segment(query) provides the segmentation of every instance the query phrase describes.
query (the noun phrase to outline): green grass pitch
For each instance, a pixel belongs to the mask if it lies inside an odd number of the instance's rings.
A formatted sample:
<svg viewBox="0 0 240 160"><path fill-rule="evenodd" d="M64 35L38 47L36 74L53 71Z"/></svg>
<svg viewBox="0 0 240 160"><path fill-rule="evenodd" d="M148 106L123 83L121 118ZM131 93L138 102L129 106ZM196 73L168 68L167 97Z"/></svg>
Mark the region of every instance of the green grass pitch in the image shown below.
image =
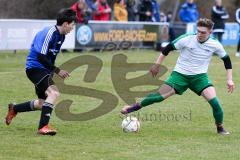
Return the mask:
<svg viewBox="0 0 240 160"><path fill-rule="evenodd" d="M205 100L188 90L181 96L174 96L164 101L145 108L133 115L140 117L141 124L141 128L139 133L128 134L121 131L121 118L119 112L121 108L125 103L119 96L113 86L111 79L111 65L112 57L122 53L128 57L127 61L130 63L153 63L158 56L158 52L147 50L136 50L109 52L81 53L66 53L58 55L57 65L60 65L72 58L85 55L90 55L99 58L103 63L101 70L94 83L88 83L83 81L87 66L82 66L73 71L70 78L66 80L66 84L77 86L82 86L110 93L118 98L118 103L115 109L108 113L100 117L87 121L63 121L53 114L51 120L51 125L58 130L57 136L41 136L36 134L40 115L40 111L18 114L9 127L5 125L4 120L7 110L7 103L12 102L20 103L36 98L33 86L26 77L24 68L25 64L26 52L12 53L0 53L0 116L1 120L0 127L0 160L34 160L38 159L47 160L156 160L236 160L240 159L240 129L239 120L240 110L239 97L240 93L239 89L240 75L240 60L234 56L235 52L235 47L227 47L226 50L231 56L233 67L233 76L236 87L235 93L231 94L227 93L226 78L226 74L223 63L220 59L214 56L209 66L209 77L212 81L215 87L224 110L225 128L231 132L231 136L221 136L216 134L211 108ZM97 107L102 101L98 99L85 97L80 95L75 95L61 94L60 100L69 99L74 100L70 109L73 114L81 113L89 111ZM168 69L167 73L163 75L160 79L165 80L172 70L179 54L175 52L166 58L164 64ZM142 91L157 88L154 86L147 85L132 88L136 91ZM137 77L148 72L146 71L127 73L128 78Z"/></svg>

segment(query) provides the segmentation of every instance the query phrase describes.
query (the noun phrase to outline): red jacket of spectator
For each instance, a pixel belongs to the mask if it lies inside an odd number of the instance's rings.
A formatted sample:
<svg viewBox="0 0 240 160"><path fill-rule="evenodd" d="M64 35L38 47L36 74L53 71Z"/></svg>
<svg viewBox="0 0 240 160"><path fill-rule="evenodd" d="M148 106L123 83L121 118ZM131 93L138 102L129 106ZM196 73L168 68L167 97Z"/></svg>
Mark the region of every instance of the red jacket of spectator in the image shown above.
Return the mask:
<svg viewBox="0 0 240 160"><path fill-rule="evenodd" d="M105 21L109 21L110 19L111 9L107 3L103 4L102 5L101 0L97 0L96 4L97 8L97 12L95 14L94 12L93 19L96 20Z"/></svg>
<svg viewBox="0 0 240 160"><path fill-rule="evenodd" d="M84 18L83 17L84 11L82 11L82 10L78 8L78 2L74 3L70 8L74 11L75 11L77 16L77 22L79 23L83 23L84 22Z"/></svg>

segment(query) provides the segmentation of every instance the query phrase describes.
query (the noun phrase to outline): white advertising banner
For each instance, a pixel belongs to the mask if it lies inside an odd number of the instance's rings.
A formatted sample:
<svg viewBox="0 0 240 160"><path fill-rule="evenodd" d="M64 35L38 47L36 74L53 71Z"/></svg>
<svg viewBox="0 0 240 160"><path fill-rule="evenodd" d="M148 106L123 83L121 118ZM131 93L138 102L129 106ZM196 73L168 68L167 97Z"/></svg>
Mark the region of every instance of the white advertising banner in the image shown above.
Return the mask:
<svg viewBox="0 0 240 160"><path fill-rule="evenodd" d="M0 50L25 50L30 48L33 39L36 33L42 29L47 26L55 25L57 21L53 20L24 20L26 19L21 20L19 19L3 20L4 19L0 20ZM66 36L66 38L62 48L71 49L75 48L75 27L74 30Z"/></svg>

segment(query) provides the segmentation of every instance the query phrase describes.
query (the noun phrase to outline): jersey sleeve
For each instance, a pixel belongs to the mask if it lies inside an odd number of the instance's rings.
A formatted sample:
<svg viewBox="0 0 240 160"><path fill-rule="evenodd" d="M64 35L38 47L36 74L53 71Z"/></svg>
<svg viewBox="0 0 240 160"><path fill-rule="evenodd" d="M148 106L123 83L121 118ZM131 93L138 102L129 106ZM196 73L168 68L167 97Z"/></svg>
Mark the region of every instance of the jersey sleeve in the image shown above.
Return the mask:
<svg viewBox="0 0 240 160"><path fill-rule="evenodd" d="M188 45L189 38L189 34L185 34L179 37L173 41L171 42L174 48L174 49L179 50L185 47L186 45L187 43Z"/></svg>
<svg viewBox="0 0 240 160"><path fill-rule="evenodd" d="M52 29L47 30L43 30L43 31L38 33L35 39L34 44L34 48L37 53L40 53L46 55L48 53L48 49L50 45L53 35L54 29L50 28Z"/></svg>
<svg viewBox="0 0 240 160"><path fill-rule="evenodd" d="M217 43L219 44L215 46L217 46L215 53L216 54L221 58L222 58L228 55L222 45L223 44Z"/></svg>

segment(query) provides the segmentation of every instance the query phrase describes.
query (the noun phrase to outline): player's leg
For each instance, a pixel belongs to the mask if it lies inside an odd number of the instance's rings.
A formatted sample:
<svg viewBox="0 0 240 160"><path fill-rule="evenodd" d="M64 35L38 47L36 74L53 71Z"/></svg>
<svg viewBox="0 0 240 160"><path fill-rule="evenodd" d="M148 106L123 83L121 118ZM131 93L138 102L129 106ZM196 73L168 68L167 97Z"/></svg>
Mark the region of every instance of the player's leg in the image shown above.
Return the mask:
<svg viewBox="0 0 240 160"><path fill-rule="evenodd" d="M42 105L45 100L44 99L46 98L45 94L39 93L37 92L39 92L37 88L38 87L35 87L37 95L38 95L39 99L35 100L33 100L18 104L14 104L12 103L8 104L8 111L7 115L5 119L6 124L9 125L10 125L10 122L11 124L13 118L19 113L24 112L28 112L33 111L40 110Z"/></svg>
<svg viewBox="0 0 240 160"><path fill-rule="evenodd" d="M18 104L14 104L12 103L8 104L8 111L7 115L5 119L6 124L9 125L12 121L12 120L18 113L22 112L26 112L35 111L41 109L41 107L44 101L43 99L37 99L39 100L34 100Z"/></svg>
<svg viewBox="0 0 240 160"><path fill-rule="evenodd" d="M170 86L166 84L164 84L160 87L159 92L155 93L152 93L146 96L140 103L136 103L130 106L124 106L121 111L122 114L125 114L133 112L138 110L142 108L143 107L145 107L151 105L151 104L160 102L166 99L175 94L175 90Z"/></svg>
<svg viewBox="0 0 240 160"><path fill-rule="evenodd" d="M157 103L162 101L166 99L175 94L175 90L170 86L166 84L164 84L159 88L159 92L151 94L150 94L143 99L140 103L141 107L143 107L153 104L153 103Z"/></svg>
<svg viewBox="0 0 240 160"><path fill-rule="evenodd" d="M9 104L10 107L8 107L13 109L13 110L16 114L20 112L26 112L40 110L44 101L46 100L43 99L36 99L38 100L33 100L26 102L18 104Z"/></svg>
<svg viewBox="0 0 240 160"><path fill-rule="evenodd" d="M217 132L220 134L226 135L230 133L226 131L225 131L223 127L223 112L222 107L219 100L218 99L216 95L216 92L214 87L213 86L209 86L211 87L208 87L202 91L201 95L206 99L212 108L213 114L214 120L215 118L215 123L217 128Z"/></svg>
<svg viewBox="0 0 240 160"><path fill-rule="evenodd" d="M208 102L212 108L213 114L213 116L215 120L215 125L216 123L218 133L223 134L230 134L224 130L222 125L223 121L223 111L220 103L216 95L216 91L208 77L209 76L205 73L197 75L196 75L191 78L190 86L189 88L197 94L203 96Z"/></svg>
<svg viewBox="0 0 240 160"><path fill-rule="evenodd" d="M42 110L41 112L41 116L39 124L39 128L38 132L39 134L48 135L55 135L56 133L56 131L48 127L48 123L50 118L54 103L55 103L57 98L60 95L56 86L54 86L54 83L52 79L53 74L49 73L47 70L43 69L31 69L26 71L28 77L35 85L35 87L36 93L38 97L38 101L35 102L35 107Z"/></svg>
<svg viewBox="0 0 240 160"><path fill-rule="evenodd" d="M38 130L38 133L44 135L54 135L56 134L56 130L49 128L49 126L48 125L50 120L51 114L58 97L60 96L60 94L57 87L51 83L53 85L50 85L47 89L45 93L46 93L47 97L42 106L42 110Z"/></svg>
<svg viewBox="0 0 240 160"><path fill-rule="evenodd" d="M124 106L121 111L122 114L126 114L131 112L136 111L142 108L143 107L150 105L154 103L160 102L168 98L176 93L181 95L184 92L188 89L189 80L186 77L186 75L181 74L175 71L173 71L169 77L161 87L160 86L159 92L152 94L150 94L143 99L140 103L136 103L130 106Z"/></svg>
<svg viewBox="0 0 240 160"><path fill-rule="evenodd" d="M33 100L18 104L16 104L10 103L8 106L8 113L5 119L6 124L9 125L14 117L18 114L16 113L25 112L26 112L38 110L43 103L46 98L45 91L47 89L43 90L40 89L47 86L41 86L46 83L48 83L48 77L51 76L46 70L40 69L28 69L27 71L26 69L26 74L29 80L34 84L36 93L38 97L38 100ZM43 81L47 81L44 84L43 82Z"/></svg>

